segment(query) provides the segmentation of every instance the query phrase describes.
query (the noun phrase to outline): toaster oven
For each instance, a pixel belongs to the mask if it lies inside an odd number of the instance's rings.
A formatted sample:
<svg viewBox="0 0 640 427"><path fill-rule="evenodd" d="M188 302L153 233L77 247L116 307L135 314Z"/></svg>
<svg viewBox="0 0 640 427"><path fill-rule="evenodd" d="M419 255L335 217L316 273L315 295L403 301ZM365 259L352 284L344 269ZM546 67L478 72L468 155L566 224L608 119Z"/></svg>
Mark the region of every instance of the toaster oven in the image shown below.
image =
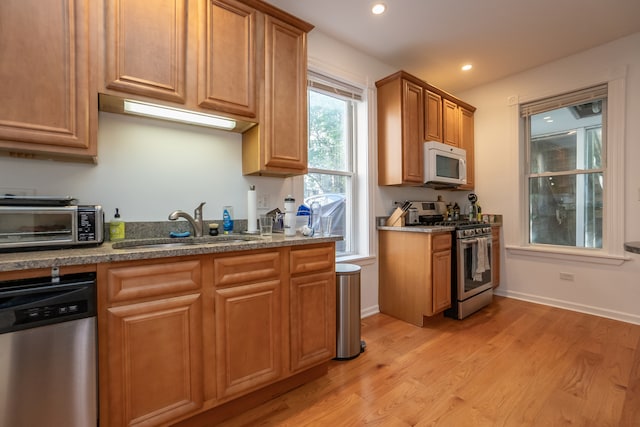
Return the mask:
<svg viewBox="0 0 640 427"><path fill-rule="evenodd" d="M13 198L8 206L5 199L0 201L0 251L5 252L27 250L50 249L76 247L97 246L103 242L104 226L104 215L101 205L75 205L53 206L45 204L35 205L28 205L26 200L18 202Z"/></svg>

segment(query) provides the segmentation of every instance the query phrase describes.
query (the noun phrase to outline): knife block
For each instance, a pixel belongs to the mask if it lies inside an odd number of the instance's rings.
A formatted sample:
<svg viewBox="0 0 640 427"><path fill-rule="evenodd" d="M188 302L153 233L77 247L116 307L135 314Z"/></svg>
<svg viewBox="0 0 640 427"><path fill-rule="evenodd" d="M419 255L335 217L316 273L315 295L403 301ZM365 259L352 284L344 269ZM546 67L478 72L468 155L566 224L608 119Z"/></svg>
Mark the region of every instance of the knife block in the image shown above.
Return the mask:
<svg viewBox="0 0 640 427"><path fill-rule="evenodd" d="M398 207L393 212L386 221L386 226L392 226L401 227L405 225L405 216L407 212Z"/></svg>

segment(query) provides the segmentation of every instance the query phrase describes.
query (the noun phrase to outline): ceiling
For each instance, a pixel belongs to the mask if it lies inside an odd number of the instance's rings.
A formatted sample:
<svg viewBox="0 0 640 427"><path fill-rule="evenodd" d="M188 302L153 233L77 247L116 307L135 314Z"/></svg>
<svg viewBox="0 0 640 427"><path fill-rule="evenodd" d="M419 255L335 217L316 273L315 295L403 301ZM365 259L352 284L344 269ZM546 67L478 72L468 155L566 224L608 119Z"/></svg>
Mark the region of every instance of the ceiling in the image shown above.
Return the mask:
<svg viewBox="0 0 640 427"><path fill-rule="evenodd" d="M608 42L633 33L640 32L640 0L632 0L383 0L387 6L387 13L376 17L369 11L375 0L266 0L272 4L314 25L319 31L359 50L397 69L402 69L438 87L454 94ZM461 65L472 62L473 70L462 73Z"/></svg>

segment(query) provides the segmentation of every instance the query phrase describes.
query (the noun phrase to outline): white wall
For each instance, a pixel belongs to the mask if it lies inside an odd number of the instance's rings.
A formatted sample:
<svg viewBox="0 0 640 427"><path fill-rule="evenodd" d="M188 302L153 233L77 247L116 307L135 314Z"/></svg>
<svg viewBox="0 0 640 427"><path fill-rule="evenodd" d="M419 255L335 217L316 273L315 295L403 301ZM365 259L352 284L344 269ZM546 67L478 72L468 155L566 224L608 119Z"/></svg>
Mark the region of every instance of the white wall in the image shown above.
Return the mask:
<svg viewBox="0 0 640 427"><path fill-rule="evenodd" d="M100 112L98 136L98 164L94 165L0 157L0 189L20 189L35 190L36 195L72 195L83 204L101 204L105 209L107 221L111 218L115 208L119 207L124 221L165 221L171 211L179 209L191 212L202 201L208 202L204 208L205 219L221 219L223 205L233 205L236 218L246 218L247 189L253 184L259 194L268 194L270 206L281 206L284 193L291 191L290 180L259 177L243 177L241 170L241 135L233 133L142 118Z"/></svg>
<svg viewBox="0 0 640 427"><path fill-rule="evenodd" d="M509 97L528 98L551 95L550 91L561 89L570 90L584 83L598 83L626 68L625 201L611 209L624 209L625 241L640 241L640 194L640 169L637 165L640 155L640 45L640 33L619 40L502 80L459 94L460 98L478 107L475 115L476 189L483 201L483 212L504 213L504 246L520 244L519 219L515 217L520 199L517 138L513 137L516 125L508 101ZM605 266L589 263L542 259L513 254L503 249L502 282L498 292L509 296L606 316L640 324L640 255L626 253L629 259L620 266ZM559 280L559 272L575 273L575 282Z"/></svg>

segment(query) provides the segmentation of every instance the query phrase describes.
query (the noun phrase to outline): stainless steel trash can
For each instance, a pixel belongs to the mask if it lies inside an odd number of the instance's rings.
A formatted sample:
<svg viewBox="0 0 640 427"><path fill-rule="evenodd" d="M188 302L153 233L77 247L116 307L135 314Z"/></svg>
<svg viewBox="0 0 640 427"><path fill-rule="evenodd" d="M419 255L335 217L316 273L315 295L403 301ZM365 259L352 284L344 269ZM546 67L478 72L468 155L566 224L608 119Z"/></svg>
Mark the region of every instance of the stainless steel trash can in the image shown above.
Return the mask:
<svg viewBox="0 0 640 427"><path fill-rule="evenodd" d="M360 275L361 267L353 264L336 264L336 294L337 335L336 359L342 360L355 358L364 350L365 346L364 341L361 341L361 326Z"/></svg>

